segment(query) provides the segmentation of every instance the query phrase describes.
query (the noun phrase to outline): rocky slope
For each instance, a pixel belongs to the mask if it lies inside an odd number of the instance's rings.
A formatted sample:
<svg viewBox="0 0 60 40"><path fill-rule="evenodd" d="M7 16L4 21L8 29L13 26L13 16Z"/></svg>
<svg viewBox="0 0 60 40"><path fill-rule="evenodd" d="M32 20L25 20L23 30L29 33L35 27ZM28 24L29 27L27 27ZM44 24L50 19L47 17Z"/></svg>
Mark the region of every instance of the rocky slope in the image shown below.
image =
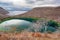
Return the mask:
<svg viewBox="0 0 60 40"><path fill-rule="evenodd" d="M45 18L55 20L59 22L60 22L60 7L36 7L38 8L33 8L33 9L23 14L21 14L13 17L32 17L41 18Z"/></svg>
<svg viewBox="0 0 60 40"><path fill-rule="evenodd" d="M7 15L9 12L1 7L0 8L0 20L7 17L9 16Z"/></svg>

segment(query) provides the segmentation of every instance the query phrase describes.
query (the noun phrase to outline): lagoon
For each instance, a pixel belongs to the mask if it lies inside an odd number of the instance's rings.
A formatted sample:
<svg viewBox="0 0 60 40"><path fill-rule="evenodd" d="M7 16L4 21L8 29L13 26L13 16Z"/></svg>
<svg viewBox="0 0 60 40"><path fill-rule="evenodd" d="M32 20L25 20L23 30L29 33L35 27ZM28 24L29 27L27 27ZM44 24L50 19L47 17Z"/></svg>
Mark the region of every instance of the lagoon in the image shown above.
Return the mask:
<svg viewBox="0 0 60 40"><path fill-rule="evenodd" d="M20 31L28 28L32 26L31 25L32 23L28 21L17 19L13 19L5 21L0 24L0 31Z"/></svg>

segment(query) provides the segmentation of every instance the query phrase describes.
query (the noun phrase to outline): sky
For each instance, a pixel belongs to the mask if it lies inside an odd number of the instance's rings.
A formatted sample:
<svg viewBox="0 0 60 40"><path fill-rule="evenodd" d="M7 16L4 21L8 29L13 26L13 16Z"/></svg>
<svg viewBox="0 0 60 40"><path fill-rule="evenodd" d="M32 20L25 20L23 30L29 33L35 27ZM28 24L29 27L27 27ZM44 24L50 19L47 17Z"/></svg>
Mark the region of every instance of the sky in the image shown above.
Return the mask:
<svg viewBox="0 0 60 40"><path fill-rule="evenodd" d="M50 6L54 6L52 7L56 6L60 6L60 0L0 0L0 7L2 7L7 10L10 11L28 11L32 9L32 8L39 7Z"/></svg>

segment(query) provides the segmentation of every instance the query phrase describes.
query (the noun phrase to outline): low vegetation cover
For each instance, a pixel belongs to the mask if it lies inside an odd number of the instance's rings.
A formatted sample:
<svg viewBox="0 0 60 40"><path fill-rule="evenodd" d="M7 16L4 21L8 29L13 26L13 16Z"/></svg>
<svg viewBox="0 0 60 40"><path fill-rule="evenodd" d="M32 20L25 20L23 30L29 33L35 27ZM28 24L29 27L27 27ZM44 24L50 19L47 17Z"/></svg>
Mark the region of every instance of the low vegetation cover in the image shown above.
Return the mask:
<svg viewBox="0 0 60 40"><path fill-rule="evenodd" d="M41 20L37 20L37 22L33 23L33 27L29 30L33 32L37 32L48 33L52 33L60 30L60 23L53 20L48 20L48 21L45 19L39 19Z"/></svg>
<svg viewBox="0 0 60 40"><path fill-rule="evenodd" d="M0 21L0 23L8 20L15 19L19 19L28 21L32 22L36 22L39 18L35 18L27 17L23 17L17 18L9 17L7 18L6 18Z"/></svg>
<svg viewBox="0 0 60 40"><path fill-rule="evenodd" d="M1 23L8 20L11 20L11 19L22 19L23 20L29 21L32 22L32 26L31 27L29 26L29 28L26 27L26 29L23 27L20 28L20 26L17 29L20 29L20 30L16 30L16 31L14 30L15 28L11 32L7 32L5 31L5 32L2 32L2 34L0 34L0 40L60 40L60 33L58 34L58 32L60 31L59 27L60 28L60 23L53 20L42 19L41 18L39 19L39 18L6 18L6 19L1 20ZM58 31L56 35L56 31ZM20 30L22 30L21 32ZM21 28L23 28L21 29ZM22 30L23 29L23 30ZM25 30L24 29L25 29Z"/></svg>
<svg viewBox="0 0 60 40"><path fill-rule="evenodd" d="M60 23L53 20L48 20L47 22L47 19L39 18L30 18L26 17L16 18L9 17L11 18L6 18L0 21L1 23L8 20L15 19L19 19L29 21L33 23L32 25L34 26L31 26L31 29L30 26L28 30L34 32L48 32L49 33L57 31L58 28L59 30L60 26ZM22 28L23 30L23 27ZM37 29L37 27L38 27L38 28ZM21 29L20 28L20 30L21 30Z"/></svg>

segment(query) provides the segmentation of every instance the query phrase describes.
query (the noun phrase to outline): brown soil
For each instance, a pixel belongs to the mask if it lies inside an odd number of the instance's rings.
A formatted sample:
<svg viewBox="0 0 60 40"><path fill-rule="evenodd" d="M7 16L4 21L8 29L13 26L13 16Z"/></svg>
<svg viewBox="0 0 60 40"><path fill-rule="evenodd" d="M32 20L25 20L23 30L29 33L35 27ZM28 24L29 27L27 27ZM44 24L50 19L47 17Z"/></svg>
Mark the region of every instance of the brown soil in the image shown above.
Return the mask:
<svg viewBox="0 0 60 40"><path fill-rule="evenodd" d="M38 33L40 32L35 33L31 32L24 32L20 33L4 33L0 34L0 40L60 40L60 34L52 34L44 33L46 34L42 33Z"/></svg>

